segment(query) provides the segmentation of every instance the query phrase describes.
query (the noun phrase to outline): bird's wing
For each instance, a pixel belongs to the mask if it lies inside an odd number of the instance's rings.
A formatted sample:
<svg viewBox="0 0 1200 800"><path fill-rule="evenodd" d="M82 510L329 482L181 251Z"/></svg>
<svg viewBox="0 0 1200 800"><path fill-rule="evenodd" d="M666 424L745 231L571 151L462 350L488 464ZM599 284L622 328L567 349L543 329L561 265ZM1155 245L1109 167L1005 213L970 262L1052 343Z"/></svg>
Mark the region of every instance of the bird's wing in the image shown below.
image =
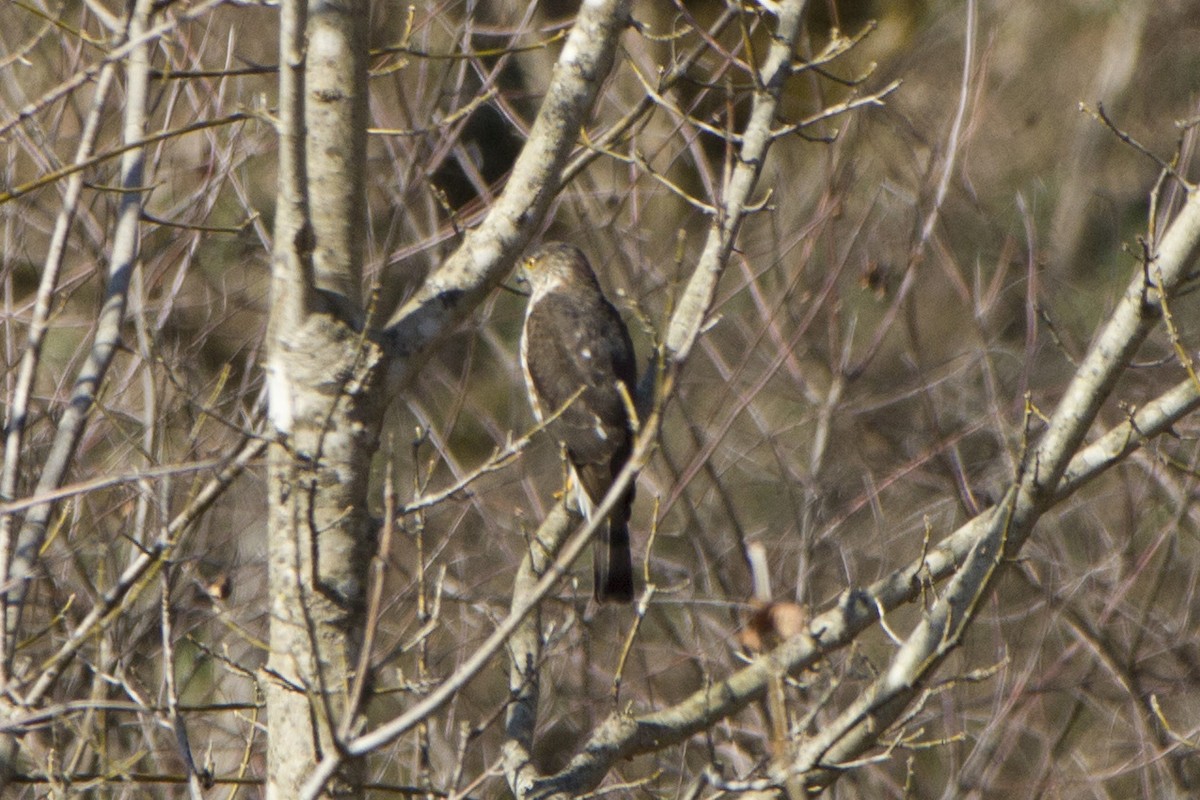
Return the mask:
<svg viewBox="0 0 1200 800"><path fill-rule="evenodd" d="M630 337L615 309L602 298L578 298L562 294L550 294L540 299L530 311L526 323L524 343L527 373L544 416L565 409L548 427L551 433L564 444L580 479L592 500L598 502L627 458L631 443L631 429L626 403L618 384L631 394L636 378L636 367Z"/></svg>

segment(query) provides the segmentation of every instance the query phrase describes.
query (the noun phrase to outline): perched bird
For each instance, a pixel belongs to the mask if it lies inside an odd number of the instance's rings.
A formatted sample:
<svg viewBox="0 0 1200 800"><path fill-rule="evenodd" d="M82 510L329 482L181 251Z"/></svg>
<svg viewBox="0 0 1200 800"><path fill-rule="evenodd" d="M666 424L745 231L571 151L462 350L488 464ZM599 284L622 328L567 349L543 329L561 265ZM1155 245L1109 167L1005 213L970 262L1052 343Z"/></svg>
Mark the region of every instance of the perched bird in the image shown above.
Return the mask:
<svg viewBox="0 0 1200 800"><path fill-rule="evenodd" d="M593 507L601 502L630 456L634 436L628 408L637 382L635 355L628 331L616 309L606 299L585 255L574 245L548 242L527 257L523 269L531 291L521 339L521 362L533 412L539 423L561 413L547 424L547 430L562 444L570 464L581 512L590 518ZM634 593L628 524L635 491L631 484L598 532L594 550L594 595L599 602L630 602Z"/></svg>

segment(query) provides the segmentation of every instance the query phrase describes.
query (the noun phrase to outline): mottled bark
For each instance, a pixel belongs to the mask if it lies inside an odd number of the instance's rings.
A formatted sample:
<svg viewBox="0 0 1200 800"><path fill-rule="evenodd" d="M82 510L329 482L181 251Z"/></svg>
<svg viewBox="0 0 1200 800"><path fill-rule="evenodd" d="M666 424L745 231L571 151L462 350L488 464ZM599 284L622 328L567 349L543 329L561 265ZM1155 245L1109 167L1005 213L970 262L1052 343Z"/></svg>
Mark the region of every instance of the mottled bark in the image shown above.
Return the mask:
<svg viewBox="0 0 1200 800"><path fill-rule="evenodd" d="M324 755L335 750L338 731L352 729L358 710L348 700L363 630L367 568L374 549L373 523L368 513L367 495L370 461L376 449L383 403L375 378L381 358L378 349L347 330L345 323L323 315L313 315L301 329L280 331L273 342L272 371L283 392L284 374L294 416L292 430L272 445L270 460L270 655L265 682L270 722L269 753L269 797L294 798L305 776ZM354 761L349 761L328 791L335 794L353 793L359 777Z"/></svg>
<svg viewBox="0 0 1200 800"><path fill-rule="evenodd" d="M270 655L264 680L270 724L267 797L294 798L305 776L324 755L338 750L338 732L353 730L359 710L349 698L364 625L365 581L375 541L367 501L370 462L377 448L383 405L378 379L383 354L362 331L363 315L359 298L364 191L362 178L366 136L366 27L367 2L285 4L281 36L281 159L268 365L270 415L276 440L271 449L269 491ZM357 761L349 760L326 788L329 795L358 796L361 779Z"/></svg>

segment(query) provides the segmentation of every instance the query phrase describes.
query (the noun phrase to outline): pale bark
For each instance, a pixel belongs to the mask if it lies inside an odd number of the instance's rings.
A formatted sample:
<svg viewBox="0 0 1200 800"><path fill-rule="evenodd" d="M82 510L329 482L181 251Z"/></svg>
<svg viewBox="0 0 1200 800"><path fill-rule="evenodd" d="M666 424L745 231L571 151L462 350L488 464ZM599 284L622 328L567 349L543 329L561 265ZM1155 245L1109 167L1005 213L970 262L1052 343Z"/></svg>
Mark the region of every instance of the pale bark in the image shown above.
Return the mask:
<svg viewBox="0 0 1200 800"><path fill-rule="evenodd" d="M794 50L801 31L805 1L789 0L776 7L777 25L768 54L758 75L751 114L742 137L737 159L724 191L721 204L709 229L701 256L684 292L666 333L665 348L669 360L676 365L686 360L712 307L718 281L723 274L773 139L772 129L776 121L776 112L784 83L791 74Z"/></svg>
<svg viewBox="0 0 1200 800"><path fill-rule="evenodd" d="M305 776L325 753L338 750L337 730L351 727L359 710L350 698L363 626L366 574L375 543L367 499L370 462L376 450L383 405L378 379L381 351L362 332L357 287L361 270L366 91L366 26L368 3L287 2L281 28L281 161L268 360L270 416L276 438L270 452L269 499L270 655L264 680L271 731L268 747L268 797L294 798ZM345 763L329 793L357 795L361 778L355 760Z"/></svg>
<svg viewBox="0 0 1200 800"><path fill-rule="evenodd" d="M386 341L374 339L358 290L361 272L362 156L365 151L365 4L285 3L281 40L281 162L268 371L272 420L278 439L271 457L271 655L265 680L271 728L268 797L286 798L357 792L357 760L370 748L354 749L337 740L338 731L357 731L350 694L358 651L368 562L374 545L367 509L367 478L385 405L381 379L387 369L392 387L402 390L417 362L503 278L542 220L561 184L561 170L608 70L628 13L624 0L585 3L567 41L539 116L505 189L483 221L390 322ZM318 761L322 767L304 782ZM522 604L526 614L535 599Z"/></svg>
<svg viewBox="0 0 1200 800"><path fill-rule="evenodd" d="M1100 408L1150 330L1162 319L1162 305L1192 269L1200 244L1200 198L1193 192L1166 232L1149 265L1139 265L1137 273L1078 369L1036 446L1030 449L1002 502L979 518L983 525L943 593L904 642L881 677L816 736L804 743L789 773L803 776L809 789L835 781L840 771L833 767L856 758L878 743L881 736L920 694L937 667L958 646L1005 563L1016 557L1042 515L1075 486L1061 487L1062 477L1084 471L1095 458L1089 449L1085 463L1071 469ZM1191 408L1196 387L1177 387L1153 407L1152 416L1165 408ZM1100 451L1110 451L1114 445L1104 440Z"/></svg>
<svg viewBox="0 0 1200 800"><path fill-rule="evenodd" d="M140 221L145 193L144 149L136 147L125 152L121 160L120 181L123 191L113 239L103 306L98 315L89 352L73 382L70 401L58 425L33 494L45 496L62 485L114 355L119 346L131 275L137 260L140 243ZM3 621L0 682L5 684L29 589L39 566L39 555L55 504L43 501L27 510L9 551L9 517L5 518L0 544L4 549L0 583L6 587L2 603ZM145 136L149 78L148 30L153 9L153 0L138 0L129 21L123 135L125 144L140 142ZM15 768L17 742L6 735L0 743L0 793L4 790ZM24 360L20 379L27 388L32 385L39 355L41 333L36 325L31 330L32 342ZM51 289L58 273L59 251L50 252L42 293ZM5 473L5 496L15 484L16 451L7 451ZM69 209L59 221L58 240L64 239L72 221ZM20 446L21 420L10 431L8 446ZM1 711L7 718L15 711L6 700ZM81 143L81 157L86 152L87 142Z"/></svg>
<svg viewBox="0 0 1200 800"><path fill-rule="evenodd" d="M310 0L308 14L304 117L308 141L305 153L311 220L316 237L313 259L315 287L339 301L347 319L360 327L362 260L365 223L365 193L363 189L367 138L367 57L369 2L338 3L325 0Z"/></svg>
<svg viewBox="0 0 1200 800"><path fill-rule="evenodd" d="M121 340L120 327L124 318L130 280L140 245L140 219L145 186L143 149L137 148L126 151L121 160L121 184L124 189L114 235L104 304L98 316L91 349L74 382L71 400L61 420L35 489L37 495L46 494L61 485L112 359ZM18 628L24 599L37 564L37 556L53 506L46 503L35 506L27 512L15 541L6 579L13 582L7 596L6 630L11 637ZM148 47L144 44L131 52L127 61L127 73L124 139L126 143L140 142L145 135L149 64ZM129 38L141 39L148 24L153 3L148 0L140 0L131 19Z"/></svg>
<svg viewBox="0 0 1200 800"><path fill-rule="evenodd" d="M628 22L629 6L628 0L590 0L582 5L555 68L539 113L503 192L489 211L483 223L468 232L458 250L428 277L422 286L389 320L388 333L397 358L392 366L394 381L407 380L430 341L442 337L469 312L503 279L538 227L562 183L562 174L583 123L611 67L619 35Z"/></svg>

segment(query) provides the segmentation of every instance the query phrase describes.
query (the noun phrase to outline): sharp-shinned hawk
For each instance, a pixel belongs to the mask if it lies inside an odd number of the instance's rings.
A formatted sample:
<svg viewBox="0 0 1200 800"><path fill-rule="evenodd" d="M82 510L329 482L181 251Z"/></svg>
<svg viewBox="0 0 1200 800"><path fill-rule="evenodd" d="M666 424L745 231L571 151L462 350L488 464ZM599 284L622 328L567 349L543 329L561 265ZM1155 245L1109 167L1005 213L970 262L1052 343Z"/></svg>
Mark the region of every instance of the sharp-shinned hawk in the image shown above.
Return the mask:
<svg viewBox="0 0 1200 800"><path fill-rule="evenodd" d="M628 410L637 380L635 357L629 333L616 309L606 299L585 255L575 246L562 243L546 243L525 259L524 271L531 290L521 341L521 361L534 415L563 446L571 466L581 512L590 518L592 508L601 502L630 456L634 434ZM598 531L594 551L594 595L599 602L630 602L634 591L628 524L635 491L632 483Z"/></svg>

